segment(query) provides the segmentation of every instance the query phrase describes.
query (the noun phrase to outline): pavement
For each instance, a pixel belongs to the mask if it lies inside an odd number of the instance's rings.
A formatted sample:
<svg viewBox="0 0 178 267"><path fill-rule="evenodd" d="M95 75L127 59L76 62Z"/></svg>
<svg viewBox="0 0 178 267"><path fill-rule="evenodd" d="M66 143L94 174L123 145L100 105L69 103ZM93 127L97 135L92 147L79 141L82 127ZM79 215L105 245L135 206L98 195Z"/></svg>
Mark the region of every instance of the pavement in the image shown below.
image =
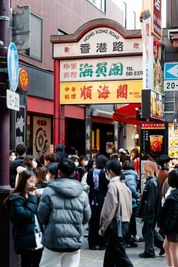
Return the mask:
<svg viewBox="0 0 178 267"><path fill-rule="evenodd" d="M134 266L135 267L167 267L165 255L163 256L159 256L159 249L155 248L156 258L146 259L139 258L138 254L143 252L144 250L144 242L138 242L138 247L134 248L129 248L127 249L127 253ZM87 237L83 237L83 244L81 252L80 267L103 267L104 251L96 250L93 251L88 249ZM141 235L141 230L142 226L141 224L137 224L138 235L142 236ZM120 266L123 267L125 266Z"/></svg>

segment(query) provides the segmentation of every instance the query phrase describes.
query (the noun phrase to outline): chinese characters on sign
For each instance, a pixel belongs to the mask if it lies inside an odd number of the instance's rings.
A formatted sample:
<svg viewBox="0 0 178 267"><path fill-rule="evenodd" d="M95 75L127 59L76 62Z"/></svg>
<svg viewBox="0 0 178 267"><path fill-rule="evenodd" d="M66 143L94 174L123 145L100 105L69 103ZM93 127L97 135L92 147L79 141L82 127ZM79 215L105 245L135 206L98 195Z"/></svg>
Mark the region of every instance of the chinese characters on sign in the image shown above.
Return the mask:
<svg viewBox="0 0 178 267"><path fill-rule="evenodd" d="M115 103L141 103L141 95L142 81L136 80L134 81L121 81L91 82L68 83L61 83L60 90L61 90L60 99L60 104L81 104L98 103L102 104Z"/></svg>
<svg viewBox="0 0 178 267"><path fill-rule="evenodd" d="M91 30L88 32L81 38L79 42L69 43L53 43L53 58L72 58L80 56L87 56L85 55L92 56L97 55L128 54L136 54L142 52L142 47L141 38L132 38L124 39L124 37L116 31L110 28L102 27Z"/></svg>
<svg viewBox="0 0 178 267"><path fill-rule="evenodd" d="M143 74L142 65L142 61L141 57L133 57L132 61L126 57L121 58L117 58L97 59L91 59L83 60L85 59L77 60L66 60L60 62L60 79L63 83L63 81L90 81L95 80L93 81L102 80L122 80L124 79L129 80L134 79L139 80L137 79L142 79Z"/></svg>

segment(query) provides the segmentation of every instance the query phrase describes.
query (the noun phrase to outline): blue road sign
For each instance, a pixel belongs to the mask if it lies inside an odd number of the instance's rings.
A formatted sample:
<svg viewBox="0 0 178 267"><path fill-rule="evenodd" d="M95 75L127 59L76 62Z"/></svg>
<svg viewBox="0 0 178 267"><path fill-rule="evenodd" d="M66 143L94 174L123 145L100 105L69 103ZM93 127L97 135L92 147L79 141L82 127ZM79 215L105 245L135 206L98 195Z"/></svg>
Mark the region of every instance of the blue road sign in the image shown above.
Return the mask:
<svg viewBox="0 0 178 267"><path fill-rule="evenodd" d="M178 78L178 62L173 62L169 63L165 63L164 66L164 79L167 80L177 80Z"/></svg>
<svg viewBox="0 0 178 267"><path fill-rule="evenodd" d="M10 89L15 92L17 88L18 84L19 74L19 65L18 54L17 49L14 43L10 43L8 50L7 64L8 66L8 74L10 86Z"/></svg>

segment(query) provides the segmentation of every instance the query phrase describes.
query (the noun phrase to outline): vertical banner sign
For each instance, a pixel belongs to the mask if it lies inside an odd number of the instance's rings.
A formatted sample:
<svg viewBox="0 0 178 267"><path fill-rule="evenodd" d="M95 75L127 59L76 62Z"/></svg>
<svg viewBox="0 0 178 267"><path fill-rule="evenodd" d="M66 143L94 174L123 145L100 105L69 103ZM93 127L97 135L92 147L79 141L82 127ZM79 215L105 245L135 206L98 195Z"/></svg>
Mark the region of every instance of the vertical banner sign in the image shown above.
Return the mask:
<svg viewBox="0 0 178 267"><path fill-rule="evenodd" d="M157 38L161 39L162 38L162 34L161 19L161 12L162 4L162 0L153 0L153 5L154 3L153 10L153 29L152 27L153 34L157 36Z"/></svg>
<svg viewBox="0 0 178 267"><path fill-rule="evenodd" d="M44 154L50 152L51 136L51 120L50 118L34 116L33 119L33 155L38 158L39 157Z"/></svg>
<svg viewBox="0 0 178 267"><path fill-rule="evenodd" d="M15 143L16 147L18 144L25 144L26 138L26 134L25 136L26 132L26 107L21 106L18 112L16 112L16 122L15 126L16 130L16 134L15 139L16 137L16 145Z"/></svg>
<svg viewBox="0 0 178 267"><path fill-rule="evenodd" d="M151 17L150 17L142 21L142 31L143 49L143 89L146 89L153 90L153 38L151 35Z"/></svg>
<svg viewBox="0 0 178 267"><path fill-rule="evenodd" d="M86 137L86 154L88 157L89 158L91 157L92 145L92 127L91 120L91 116L89 116L89 114L87 115L86 113L85 121ZM86 111L88 110L88 114L90 112L90 109L88 109Z"/></svg>

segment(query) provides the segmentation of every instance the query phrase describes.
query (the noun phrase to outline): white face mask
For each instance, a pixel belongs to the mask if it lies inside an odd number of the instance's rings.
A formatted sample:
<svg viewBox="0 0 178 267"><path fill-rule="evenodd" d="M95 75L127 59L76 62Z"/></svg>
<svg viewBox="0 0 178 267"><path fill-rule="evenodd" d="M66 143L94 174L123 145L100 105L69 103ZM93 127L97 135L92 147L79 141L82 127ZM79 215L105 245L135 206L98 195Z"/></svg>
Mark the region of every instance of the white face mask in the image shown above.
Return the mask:
<svg viewBox="0 0 178 267"><path fill-rule="evenodd" d="M109 175L107 174L109 173L105 173L105 176L108 181L112 180L111 179Z"/></svg>
<svg viewBox="0 0 178 267"><path fill-rule="evenodd" d="M74 162L75 166L78 167L79 166L79 162Z"/></svg>
<svg viewBox="0 0 178 267"><path fill-rule="evenodd" d="M88 161L86 160L83 162L84 166L87 166L88 165Z"/></svg>
<svg viewBox="0 0 178 267"><path fill-rule="evenodd" d="M50 175L47 173L46 176L46 182L49 182L51 179Z"/></svg>
<svg viewBox="0 0 178 267"><path fill-rule="evenodd" d="M33 160L32 163L32 165L34 169L37 168L37 162Z"/></svg>

